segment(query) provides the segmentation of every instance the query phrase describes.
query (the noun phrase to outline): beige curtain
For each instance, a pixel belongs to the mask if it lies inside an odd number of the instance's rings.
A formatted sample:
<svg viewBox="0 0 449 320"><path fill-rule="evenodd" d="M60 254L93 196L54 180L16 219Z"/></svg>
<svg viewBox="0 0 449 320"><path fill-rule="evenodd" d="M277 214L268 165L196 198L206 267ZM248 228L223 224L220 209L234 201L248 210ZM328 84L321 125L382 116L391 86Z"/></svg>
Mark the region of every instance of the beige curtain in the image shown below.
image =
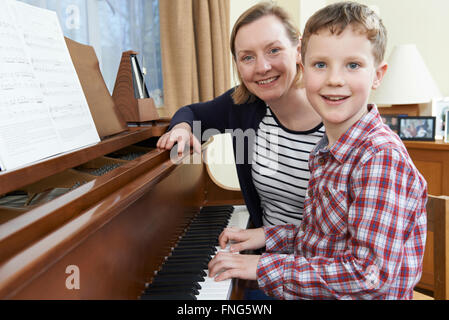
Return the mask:
<svg viewBox="0 0 449 320"><path fill-rule="evenodd" d="M159 0L160 18L161 50L162 57L164 96L164 108L160 111L161 115L170 117L182 106L196 102L210 100L226 91L230 86L230 56L229 49L230 17L229 0Z"/></svg>

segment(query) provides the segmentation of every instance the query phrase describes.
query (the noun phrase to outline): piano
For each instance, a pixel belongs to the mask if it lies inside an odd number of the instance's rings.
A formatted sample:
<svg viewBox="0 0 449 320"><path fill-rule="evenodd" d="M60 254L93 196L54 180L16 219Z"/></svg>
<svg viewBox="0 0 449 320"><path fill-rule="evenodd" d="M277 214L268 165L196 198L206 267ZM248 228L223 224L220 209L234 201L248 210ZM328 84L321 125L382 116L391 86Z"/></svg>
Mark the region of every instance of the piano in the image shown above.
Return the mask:
<svg viewBox="0 0 449 320"><path fill-rule="evenodd" d="M8 197L28 197L28 201L11 206L0 204L0 299L144 299L148 297L150 288L166 272L164 268L170 258L183 244L181 240L186 238L199 215L208 216L207 211L225 206L238 214L227 223L245 222L247 218L241 192L220 188L211 180L204 163L189 163L182 159L173 163L168 152L155 149L157 139L168 129L169 119L160 118L149 121L143 126L128 128L120 133L104 137L98 144L50 158L19 169L0 173L0 200ZM241 289L237 280L231 288L231 283L218 283L207 277L202 282L202 288L194 298L209 299L241 298ZM201 247L190 246L186 256L195 256ZM205 290L206 286L210 289L211 296ZM217 243L210 243L213 250Z"/></svg>

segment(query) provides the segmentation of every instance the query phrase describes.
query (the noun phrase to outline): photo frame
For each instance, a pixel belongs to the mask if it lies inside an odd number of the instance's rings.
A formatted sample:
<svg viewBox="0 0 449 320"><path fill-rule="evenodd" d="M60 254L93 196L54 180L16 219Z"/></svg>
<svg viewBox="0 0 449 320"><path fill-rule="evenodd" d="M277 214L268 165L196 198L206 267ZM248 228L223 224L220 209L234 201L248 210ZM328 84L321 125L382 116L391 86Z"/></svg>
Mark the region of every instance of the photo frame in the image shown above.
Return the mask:
<svg viewBox="0 0 449 320"><path fill-rule="evenodd" d="M407 117L407 115L401 114L381 114L381 117L384 123L385 124L394 132L397 134L398 134L398 118L401 117Z"/></svg>
<svg viewBox="0 0 449 320"><path fill-rule="evenodd" d="M449 97L448 97L441 99L432 101L432 116L436 117L435 139L443 139L445 136L445 131L447 120L446 113L449 109Z"/></svg>
<svg viewBox="0 0 449 320"><path fill-rule="evenodd" d="M399 137L403 140L430 141L435 141L436 117L429 117L418 116L414 117L398 117L398 133Z"/></svg>
<svg viewBox="0 0 449 320"><path fill-rule="evenodd" d="M449 119L449 109L447 109L445 115L446 123L444 135L444 142L447 143L449 142L449 125L446 124L448 124L447 120Z"/></svg>

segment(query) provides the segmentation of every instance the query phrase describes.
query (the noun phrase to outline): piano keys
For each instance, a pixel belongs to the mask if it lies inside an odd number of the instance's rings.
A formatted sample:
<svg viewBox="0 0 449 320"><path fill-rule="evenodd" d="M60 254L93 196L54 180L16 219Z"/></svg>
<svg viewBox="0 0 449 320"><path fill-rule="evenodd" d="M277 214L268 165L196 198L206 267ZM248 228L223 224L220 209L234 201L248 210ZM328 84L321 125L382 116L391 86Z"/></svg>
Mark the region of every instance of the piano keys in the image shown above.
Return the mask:
<svg viewBox="0 0 449 320"><path fill-rule="evenodd" d="M232 289L232 279L218 282L208 276L207 264L218 251L228 251L220 248L218 244L218 237L225 227L238 227L246 230L249 219L249 214L245 206L216 206L214 207L203 207L198 215L193 218L186 230L162 265L161 269L157 272L151 284L148 284L145 291L140 299L158 300L229 300Z"/></svg>

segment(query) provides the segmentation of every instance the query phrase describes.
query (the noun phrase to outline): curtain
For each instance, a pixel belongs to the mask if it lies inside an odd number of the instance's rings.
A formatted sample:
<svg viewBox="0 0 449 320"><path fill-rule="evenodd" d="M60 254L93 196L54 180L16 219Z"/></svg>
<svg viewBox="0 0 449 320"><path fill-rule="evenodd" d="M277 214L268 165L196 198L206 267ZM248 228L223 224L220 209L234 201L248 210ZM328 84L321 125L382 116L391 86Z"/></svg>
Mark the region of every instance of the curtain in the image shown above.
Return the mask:
<svg viewBox="0 0 449 320"><path fill-rule="evenodd" d="M151 97L155 100L156 106L163 105L163 93L162 66L160 48L159 15L159 0L30 0L19 0L29 4L56 11L65 37L81 43L93 46L97 55L102 73L109 90L112 94L121 58L122 52L132 50L139 52L139 64L146 69L145 81Z"/></svg>
<svg viewBox="0 0 449 320"><path fill-rule="evenodd" d="M229 51L230 9L228 0L160 0L159 7L164 96L164 107L161 113L165 116L171 116L182 106L196 102L210 100L226 91L230 86L230 55Z"/></svg>

